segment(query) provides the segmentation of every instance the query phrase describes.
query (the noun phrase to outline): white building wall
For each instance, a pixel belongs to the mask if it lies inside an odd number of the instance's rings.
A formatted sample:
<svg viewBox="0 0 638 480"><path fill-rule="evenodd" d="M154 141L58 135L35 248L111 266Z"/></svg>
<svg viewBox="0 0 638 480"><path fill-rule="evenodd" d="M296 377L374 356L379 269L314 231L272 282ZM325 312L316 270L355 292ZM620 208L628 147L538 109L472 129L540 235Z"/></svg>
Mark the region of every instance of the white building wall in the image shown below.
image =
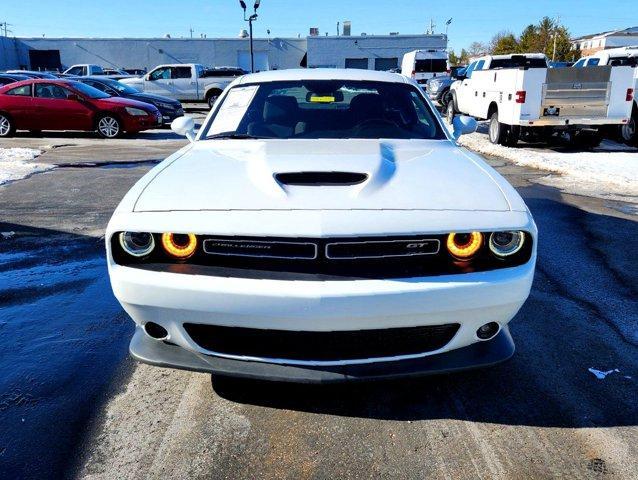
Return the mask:
<svg viewBox="0 0 638 480"><path fill-rule="evenodd" d="M370 36L347 36L307 37L308 57L308 67L312 68L323 67L346 68L346 59L367 59L367 69L375 70L375 59L384 59L397 58L399 68L403 55L408 52L419 49L447 49L447 35L402 35Z"/></svg>
<svg viewBox="0 0 638 480"><path fill-rule="evenodd" d="M240 38L232 39L101 39L79 38L18 38L18 64L29 66L29 49L46 50L59 50L62 66L67 67L74 64L87 63L98 64L106 67L129 68L145 68L150 69L160 64L169 63L199 63L209 66L238 66L241 57L249 51L249 40ZM254 51L266 56L268 67L272 69L297 68L306 52L306 38L274 38L272 39L254 39Z"/></svg>

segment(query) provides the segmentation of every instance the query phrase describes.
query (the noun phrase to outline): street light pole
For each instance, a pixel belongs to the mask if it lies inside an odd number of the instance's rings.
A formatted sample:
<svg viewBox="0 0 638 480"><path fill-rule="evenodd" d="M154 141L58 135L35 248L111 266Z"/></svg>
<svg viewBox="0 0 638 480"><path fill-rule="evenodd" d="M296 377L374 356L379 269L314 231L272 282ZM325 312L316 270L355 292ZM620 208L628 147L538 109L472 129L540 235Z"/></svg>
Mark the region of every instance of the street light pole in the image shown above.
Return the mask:
<svg viewBox="0 0 638 480"><path fill-rule="evenodd" d="M247 18L246 17L246 11L247 7L244 0L239 0L240 6L242 7L244 14L244 21L247 21L249 24L249 43L250 47L251 69L251 73L254 73L254 61L253 38L253 27L252 23L257 20L258 16L256 12L260 5L260 0L256 0L254 4L254 13Z"/></svg>

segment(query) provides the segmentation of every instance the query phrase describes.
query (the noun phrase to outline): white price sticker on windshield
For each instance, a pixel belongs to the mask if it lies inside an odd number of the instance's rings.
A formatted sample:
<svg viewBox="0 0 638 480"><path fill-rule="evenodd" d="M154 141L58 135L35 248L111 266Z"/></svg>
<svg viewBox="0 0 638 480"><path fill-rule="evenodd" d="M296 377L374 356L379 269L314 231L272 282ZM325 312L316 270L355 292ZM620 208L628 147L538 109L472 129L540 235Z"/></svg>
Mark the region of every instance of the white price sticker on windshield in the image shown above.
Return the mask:
<svg viewBox="0 0 638 480"><path fill-rule="evenodd" d="M231 89L222 104L216 115L213 123L211 127L210 134L216 134L230 132L235 132L244 116L251 102L259 87L255 86L238 87Z"/></svg>

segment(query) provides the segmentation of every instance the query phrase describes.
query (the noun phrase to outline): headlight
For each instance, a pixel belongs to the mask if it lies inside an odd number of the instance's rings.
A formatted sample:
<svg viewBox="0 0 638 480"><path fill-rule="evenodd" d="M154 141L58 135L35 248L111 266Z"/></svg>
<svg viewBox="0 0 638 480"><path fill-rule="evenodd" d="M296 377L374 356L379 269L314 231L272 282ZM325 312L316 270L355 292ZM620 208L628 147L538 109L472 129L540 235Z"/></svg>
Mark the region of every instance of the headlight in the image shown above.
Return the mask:
<svg viewBox="0 0 638 480"><path fill-rule="evenodd" d="M158 108L162 108L166 109L173 110L177 109L177 106L172 104L160 102L155 102L155 104Z"/></svg>
<svg viewBox="0 0 638 480"><path fill-rule="evenodd" d="M523 232L519 231L506 231L504 232L495 232L490 235L489 244L490 249L497 257L506 257L514 254L521 250L524 244L525 236Z"/></svg>
<svg viewBox="0 0 638 480"><path fill-rule="evenodd" d="M119 234L119 243L123 250L130 255L136 257L144 257L151 253L155 246L154 238L152 234L144 232L123 232Z"/></svg>
<svg viewBox="0 0 638 480"><path fill-rule="evenodd" d="M141 109L136 108L132 107L126 107L125 109L128 114L134 116L145 116L149 115L147 112Z"/></svg>
<svg viewBox="0 0 638 480"><path fill-rule="evenodd" d="M197 246L197 237L193 234L184 234L164 233L162 236L162 243L163 247L168 254L178 259L185 259L193 255Z"/></svg>
<svg viewBox="0 0 638 480"><path fill-rule="evenodd" d="M468 260L478 252L483 242L483 235L479 232L472 232L470 233L450 233L447 238L447 249L452 256L460 260Z"/></svg>

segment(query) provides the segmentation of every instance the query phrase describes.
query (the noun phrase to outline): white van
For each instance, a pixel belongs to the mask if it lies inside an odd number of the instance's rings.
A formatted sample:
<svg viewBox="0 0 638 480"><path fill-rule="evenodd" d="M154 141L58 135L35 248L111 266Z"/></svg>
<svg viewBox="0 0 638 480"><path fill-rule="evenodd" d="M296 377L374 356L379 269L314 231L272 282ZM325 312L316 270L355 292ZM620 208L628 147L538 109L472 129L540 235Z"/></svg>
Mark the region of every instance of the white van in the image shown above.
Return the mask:
<svg viewBox="0 0 638 480"><path fill-rule="evenodd" d="M445 76L449 74L450 68L448 51L439 49L432 49L430 50L416 50L406 53L403 58L402 63L401 74L407 77L414 79L417 83L424 84L430 79L439 76Z"/></svg>

